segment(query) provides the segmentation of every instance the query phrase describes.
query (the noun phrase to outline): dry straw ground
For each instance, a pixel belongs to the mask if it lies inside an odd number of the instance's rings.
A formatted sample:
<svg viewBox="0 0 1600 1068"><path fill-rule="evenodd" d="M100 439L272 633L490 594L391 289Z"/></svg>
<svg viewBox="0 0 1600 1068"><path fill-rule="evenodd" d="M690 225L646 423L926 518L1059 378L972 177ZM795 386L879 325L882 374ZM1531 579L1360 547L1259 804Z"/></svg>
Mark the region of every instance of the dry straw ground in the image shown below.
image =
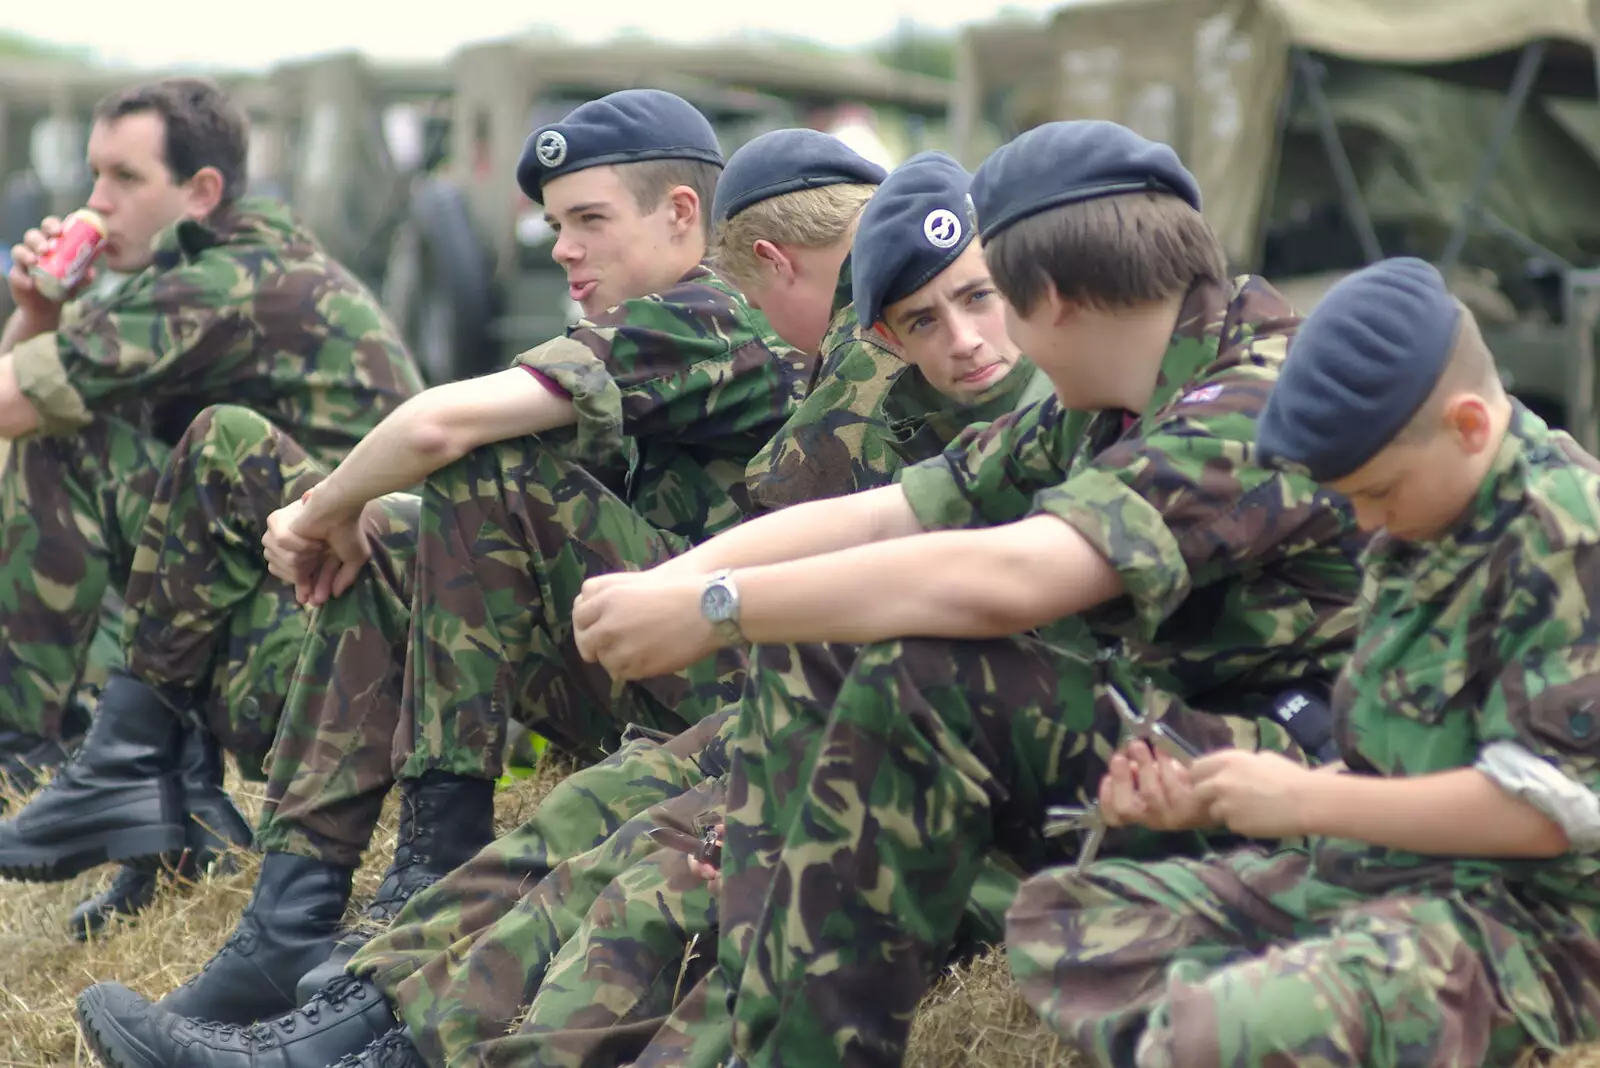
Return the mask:
<svg viewBox="0 0 1600 1068"><path fill-rule="evenodd" d="M79 990L99 979L117 979L150 996L158 996L193 973L224 940L249 896L257 864L245 856L238 874L212 878L181 893L169 892L141 919L85 946L68 940L63 926L74 904L109 881L110 870L93 871L66 885L24 885L0 881L0 1068L53 1068L96 1064L80 1037L71 1011ZM1009 983L1002 957L989 956L950 973L928 997L916 1022L907 1064L922 1068L1068 1068L1075 1060L1036 1020ZM503 829L524 821L567 768L552 762L537 774L500 792L497 817ZM392 798L374 850L356 880L357 903L371 895L389 858L395 816ZM1556 1068L1600 1068L1600 1047L1560 1058ZM235 795L252 818L259 806L259 787L234 781Z"/></svg>

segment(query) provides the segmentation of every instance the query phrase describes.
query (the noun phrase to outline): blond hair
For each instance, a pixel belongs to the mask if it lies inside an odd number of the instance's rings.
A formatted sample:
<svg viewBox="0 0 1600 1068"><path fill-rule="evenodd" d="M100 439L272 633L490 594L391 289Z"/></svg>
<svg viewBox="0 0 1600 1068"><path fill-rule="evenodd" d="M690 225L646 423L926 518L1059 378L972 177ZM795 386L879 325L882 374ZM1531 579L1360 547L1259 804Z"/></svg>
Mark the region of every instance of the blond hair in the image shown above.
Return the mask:
<svg viewBox="0 0 1600 1068"><path fill-rule="evenodd" d="M760 265L752 246L762 239L776 244L821 249L851 238L860 212L878 187L868 184L847 183L804 189L767 198L734 215L717 227L710 254L714 264L735 285L743 288L759 283Z"/></svg>

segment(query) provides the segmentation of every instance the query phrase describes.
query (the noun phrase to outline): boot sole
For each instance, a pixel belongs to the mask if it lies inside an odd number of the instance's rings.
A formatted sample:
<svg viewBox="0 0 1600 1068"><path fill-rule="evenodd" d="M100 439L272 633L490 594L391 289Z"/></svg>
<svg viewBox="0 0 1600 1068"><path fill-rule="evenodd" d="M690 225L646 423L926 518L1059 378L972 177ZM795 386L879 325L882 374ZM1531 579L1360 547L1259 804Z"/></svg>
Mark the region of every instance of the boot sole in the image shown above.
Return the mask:
<svg viewBox="0 0 1600 1068"><path fill-rule="evenodd" d="M103 998L92 988L79 995L76 1015L86 1039L101 1063L109 1068L164 1068L164 1061L125 1033L108 1014L101 1012Z"/></svg>
<svg viewBox="0 0 1600 1068"><path fill-rule="evenodd" d="M74 839L68 843L0 853L0 876L25 882L53 882L64 881L93 868L109 863L153 857L182 850L185 839L184 829L178 825L158 828L107 831Z"/></svg>

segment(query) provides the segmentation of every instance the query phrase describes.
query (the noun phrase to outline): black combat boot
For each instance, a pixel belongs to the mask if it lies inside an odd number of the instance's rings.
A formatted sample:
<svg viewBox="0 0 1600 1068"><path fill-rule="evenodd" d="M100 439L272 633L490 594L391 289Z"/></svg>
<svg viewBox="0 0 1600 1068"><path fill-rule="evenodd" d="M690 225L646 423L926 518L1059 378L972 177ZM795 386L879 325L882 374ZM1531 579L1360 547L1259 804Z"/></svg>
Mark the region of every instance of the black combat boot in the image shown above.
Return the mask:
<svg viewBox="0 0 1600 1068"><path fill-rule="evenodd" d="M296 1004L296 984L306 972L329 957L350 895L353 869L287 853L270 852L265 855L252 896L233 934L197 975L162 999L159 1007L180 1016L231 1024L246 1024L285 1012Z"/></svg>
<svg viewBox="0 0 1600 1068"><path fill-rule="evenodd" d="M393 859L372 900L352 927L342 933L331 956L303 977L297 992L303 999L339 975L358 950L388 926L410 899L460 866L493 840L494 784L491 780L471 778L433 769L418 779L401 780L400 820Z"/></svg>
<svg viewBox="0 0 1600 1068"><path fill-rule="evenodd" d="M76 1013L85 1035L101 1062L109 1068L322 1068L358 1053L399 1026L383 994L369 981L344 976L301 1007L272 1020L245 1027L182 1016L150 1002L120 984L107 982L87 988L77 999Z"/></svg>
<svg viewBox="0 0 1600 1068"><path fill-rule="evenodd" d="M209 731L192 726L185 727L179 758L179 773L187 817L184 851L159 858L144 858L123 866L109 888L77 905L69 921L69 930L73 938L83 940L101 931L117 916L131 917L146 908L154 900L164 871L170 873L175 887L188 888L209 870L224 874L234 869L231 850L250 846L251 829L222 787L224 770L219 744Z"/></svg>
<svg viewBox="0 0 1600 1068"><path fill-rule="evenodd" d="M374 1041L358 1054L348 1055L336 1063L332 1068L430 1068L416 1047L409 1028L399 1028L388 1033Z"/></svg>
<svg viewBox="0 0 1600 1068"><path fill-rule="evenodd" d="M0 822L0 876L27 881L63 881L105 862L160 855L181 849L185 838L177 764L181 722L154 690L124 674L113 674L102 696L97 713L80 750L44 789L9 820Z"/></svg>
<svg viewBox="0 0 1600 1068"><path fill-rule="evenodd" d="M56 771L64 765L81 744L91 722L91 715L75 699L66 709L58 738L51 738L14 730L0 729L0 787L7 788L22 797L35 791L42 773ZM8 798L0 795L0 814L8 808Z"/></svg>

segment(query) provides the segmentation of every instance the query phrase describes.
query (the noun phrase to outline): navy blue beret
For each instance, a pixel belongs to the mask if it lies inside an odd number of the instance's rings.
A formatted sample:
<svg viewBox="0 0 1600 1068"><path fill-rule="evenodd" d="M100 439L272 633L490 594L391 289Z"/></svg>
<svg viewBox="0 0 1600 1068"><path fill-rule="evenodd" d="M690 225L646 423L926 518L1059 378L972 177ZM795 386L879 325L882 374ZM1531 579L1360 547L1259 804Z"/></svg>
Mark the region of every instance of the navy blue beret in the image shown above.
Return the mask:
<svg viewBox="0 0 1600 1068"><path fill-rule="evenodd" d="M795 191L837 184L879 185L887 174L883 168L858 154L837 137L816 130L798 128L769 131L751 140L732 154L716 188L712 217L717 224L764 200Z"/></svg>
<svg viewBox="0 0 1600 1068"><path fill-rule="evenodd" d="M976 222L968 192L972 176L953 159L941 152L927 151L911 157L890 173L861 213L852 247L853 301L859 321L867 326L879 320L885 307L911 295L951 265L976 237Z"/></svg>
<svg viewBox="0 0 1600 1068"><path fill-rule="evenodd" d="M627 89L582 104L559 121L539 127L528 139L517 167L517 182L525 194L534 202L542 202L542 186L547 180L592 167L654 160L675 159L698 161L722 166L724 162L717 138L708 120L688 102L672 93L655 89Z"/></svg>
<svg viewBox="0 0 1600 1068"><path fill-rule="evenodd" d="M1141 191L1165 192L1182 198L1199 211L1202 197L1194 176L1184 167L1172 147L1149 140L1116 123L1097 120L1056 121L1031 129L999 148L980 165L973 178L972 194L986 241L1023 218L1070 203Z"/></svg>
<svg viewBox="0 0 1600 1068"><path fill-rule="evenodd" d="M1256 439L1263 461L1301 465L1318 481L1332 481L1353 473L1385 447L1425 403L1450 359L1460 327L1462 311L1436 268L1421 259L1405 257L1384 260L1347 276L1331 288L1295 333L1283 368L1259 420Z"/></svg>

